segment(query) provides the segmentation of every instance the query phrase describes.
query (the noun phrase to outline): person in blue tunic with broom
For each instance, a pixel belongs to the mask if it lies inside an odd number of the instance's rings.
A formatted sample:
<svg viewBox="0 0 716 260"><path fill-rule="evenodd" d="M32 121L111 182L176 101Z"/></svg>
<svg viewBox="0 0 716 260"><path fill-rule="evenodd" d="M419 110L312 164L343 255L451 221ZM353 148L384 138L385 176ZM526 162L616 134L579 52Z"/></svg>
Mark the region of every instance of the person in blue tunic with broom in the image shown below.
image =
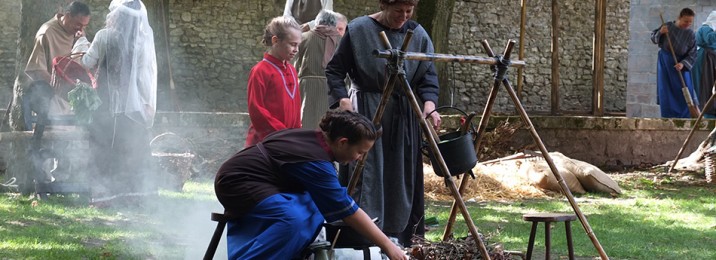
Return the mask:
<svg viewBox="0 0 716 260"><path fill-rule="evenodd" d="M664 23L652 32L651 41L659 46L657 69L657 101L660 106L661 116L665 118L681 118L698 117L698 99L695 93L691 78L690 72L696 59L696 45L694 32L691 28L695 15L694 11L688 8L684 8L680 12L677 20Z"/></svg>

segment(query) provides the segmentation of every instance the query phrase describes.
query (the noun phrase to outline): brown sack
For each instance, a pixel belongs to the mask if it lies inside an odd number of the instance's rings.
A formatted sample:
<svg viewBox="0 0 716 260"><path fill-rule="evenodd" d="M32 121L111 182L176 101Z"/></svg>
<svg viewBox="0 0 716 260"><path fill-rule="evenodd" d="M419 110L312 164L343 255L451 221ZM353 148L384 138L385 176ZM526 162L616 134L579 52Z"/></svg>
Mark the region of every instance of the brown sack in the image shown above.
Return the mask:
<svg viewBox="0 0 716 260"><path fill-rule="evenodd" d="M554 176L546 161L540 156L534 158L523 160L519 170L520 174L527 177L531 184L543 189L557 192L561 192L561 189L557 180ZM572 193L584 194L586 192L584 188L576 177L571 171L564 166L562 159L552 157L557 169ZM567 158L560 154L562 158Z"/></svg>
<svg viewBox="0 0 716 260"><path fill-rule="evenodd" d="M612 193L621 194L621 190L617 182L612 179L597 167L588 163L574 159L570 159L572 163L566 165L587 191L594 192Z"/></svg>

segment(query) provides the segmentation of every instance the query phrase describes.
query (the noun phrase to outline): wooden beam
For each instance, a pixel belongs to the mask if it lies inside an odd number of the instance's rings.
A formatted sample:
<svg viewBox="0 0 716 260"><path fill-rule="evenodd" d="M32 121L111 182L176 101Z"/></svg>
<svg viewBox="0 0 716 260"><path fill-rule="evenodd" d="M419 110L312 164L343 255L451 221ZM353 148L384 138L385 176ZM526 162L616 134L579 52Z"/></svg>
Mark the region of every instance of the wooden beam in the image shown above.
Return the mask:
<svg viewBox="0 0 716 260"><path fill-rule="evenodd" d="M592 64L593 86L593 102L592 111L595 116L604 116L604 75L605 59L606 15L606 0L595 0L595 5L594 36L593 40L594 44L593 49Z"/></svg>
<svg viewBox="0 0 716 260"><path fill-rule="evenodd" d="M524 60L524 53L525 45L524 41L525 35L526 13L527 4L527 0L521 0L521 11L520 26L519 43L518 60ZM519 66L517 73L517 94L519 99L522 99L523 86L524 68Z"/></svg>
<svg viewBox="0 0 716 260"><path fill-rule="evenodd" d="M560 63L559 54L559 37L560 33L559 22L560 19L559 2L558 0L552 0L552 24L551 22L552 28L551 32L552 34L552 45L551 52L552 50L551 61L551 111L554 116L560 113L559 102L560 95L559 94L560 77L559 72Z"/></svg>

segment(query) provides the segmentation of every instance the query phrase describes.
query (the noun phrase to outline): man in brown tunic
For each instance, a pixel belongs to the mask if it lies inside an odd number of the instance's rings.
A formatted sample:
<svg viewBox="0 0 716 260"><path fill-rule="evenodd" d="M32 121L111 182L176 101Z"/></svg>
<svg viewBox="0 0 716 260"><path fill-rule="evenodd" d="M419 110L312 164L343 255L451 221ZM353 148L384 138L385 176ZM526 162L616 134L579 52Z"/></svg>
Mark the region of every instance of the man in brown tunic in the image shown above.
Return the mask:
<svg viewBox="0 0 716 260"><path fill-rule="evenodd" d="M70 54L75 40L84 34L84 28L88 25L90 18L90 9L86 4L76 1L69 3L62 13L58 13L51 19L42 25L36 34L33 50L26 67L25 72L28 77L33 81L41 80L50 83L52 70L52 59L59 56L66 56ZM74 87L69 84L64 84L55 90L55 96L51 101L49 114L54 115L71 113L67 100L67 93Z"/></svg>

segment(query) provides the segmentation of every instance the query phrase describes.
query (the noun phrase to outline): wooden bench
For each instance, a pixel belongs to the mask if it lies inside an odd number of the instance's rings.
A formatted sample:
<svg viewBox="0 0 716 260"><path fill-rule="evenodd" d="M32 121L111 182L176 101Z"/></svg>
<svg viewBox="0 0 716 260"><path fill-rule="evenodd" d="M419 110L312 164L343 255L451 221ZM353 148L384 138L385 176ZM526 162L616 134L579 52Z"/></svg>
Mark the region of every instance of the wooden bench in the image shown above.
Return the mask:
<svg viewBox="0 0 716 260"><path fill-rule="evenodd" d="M545 222L545 259L550 260L550 244L551 232L550 230L552 222L565 222L566 233L566 237L568 248L569 259L573 260L574 256L570 222L576 220L577 218L576 214L566 213L532 213L523 215L523 220L532 222L532 225L527 250L526 259L531 259L537 227L540 222Z"/></svg>

